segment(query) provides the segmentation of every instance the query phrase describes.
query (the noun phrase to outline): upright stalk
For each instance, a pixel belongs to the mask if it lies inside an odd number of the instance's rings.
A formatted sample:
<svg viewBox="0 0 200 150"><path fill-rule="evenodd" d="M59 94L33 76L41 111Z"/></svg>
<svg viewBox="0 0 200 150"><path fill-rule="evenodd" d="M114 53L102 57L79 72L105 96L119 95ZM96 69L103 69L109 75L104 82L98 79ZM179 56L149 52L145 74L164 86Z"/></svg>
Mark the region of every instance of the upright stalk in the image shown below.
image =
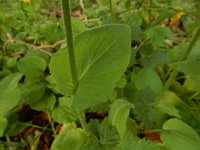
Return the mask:
<svg viewBox="0 0 200 150"><path fill-rule="evenodd" d="M200 26L199 26L196 32L192 38L192 39L189 45L182 58L182 60L186 60L189 55L191 52L193 47L198 39L198 38L200 35Z"/></svg>
<svg viewBox="0 0 200 150"><path fill-rule="evenodd" d="M115 21L115 14L113 6L113 0L109 0L110 12L112 20L112 23L116 22Z"/></svg>
<svg viewBox="0 0 200 150"><path fill-rule="evenodd" d="M66 39L68 50L69 62L71 74L74 87L74 94L77 89L78 87L78 79L76 67L75 57L74 46L73 37L71 21L70 8L69 0L62 0L62 5L64 20L65 25ZM83 111L79 111L78 114L79 119L82 126L82 128L84 128L89 134L89 131L87 127L85 116L85 112Z"/></svg>
<svg viewBox="0 0 200 150"><path fill-rule="evenodd" d="M195 44L198 39L198 38L200 35L200 26L199 26L196 32L192 38L192 39L182 58L181 57L181 61L183 61L187 59L191 52L193 47L194 47ZM178 76L178 71L174 70L173 71L170 76L168 80L166 81L165 86L165 88L164 86L165 90L168 90L171 85L172 84L175 79L176 81L177 74Z"/></svg>
<svg viewBox="0 0 200 150"><path fill-rule="evenodd" d="M72 80L74 87L74 92L75 92L78 86L78 77L76 67L75 57L74 48L73 36L72 31L71 18L70 11L70 7L69 0L62 0L62 5L64 20L65 27L66 39L68 50L69 61L71 76L72 76Z"/></svg>

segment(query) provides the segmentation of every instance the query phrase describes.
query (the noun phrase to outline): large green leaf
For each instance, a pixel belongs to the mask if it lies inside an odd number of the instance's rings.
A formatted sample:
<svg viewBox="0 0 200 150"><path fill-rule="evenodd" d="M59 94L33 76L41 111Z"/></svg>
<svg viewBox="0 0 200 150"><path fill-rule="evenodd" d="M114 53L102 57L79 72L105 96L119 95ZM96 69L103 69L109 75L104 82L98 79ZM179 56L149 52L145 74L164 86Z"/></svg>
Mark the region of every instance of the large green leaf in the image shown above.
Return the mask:
<svg viewBox="0 0 200 150"><path fill-rule="evenodd" d="M7 76L1 80L0 85L0 116L5 116L13 107L17 105L20 99L21 95L21 92L18 83L22 76L22 74L20 73L15 73Z"/></svg>
<svg viewBox="0 0 200 150"><path fill-rule="evenodd" d="M126 124L129 114L129 112L131 107L134 107L133 104L132 104L126 100L120 99L119 100L115 100L113 104L111 105L111 109L109 113L109 120L113 126L115 126L118 132L121 137L123 136L126 130Z"/></svg>
<svg viewBox="0 0 200 150"><path fill-rule="evenodd" d="M131 47L130 49L131 41L130 29L125 25L107 25L99 27L83 32L76 37L74 42L75 46L75 52L79 84L78 89L77 89L72 102L72 107L79 109L85 109L89 107L99 103L104 102L108 99L114 87L116 82L118 81L128 65L130 59L130 55ZM69 65L68 55L66 50L62 49L57 53L53 56L50 65L50 69L52 74L55 78L58 86L60 90L63 94L68 95L72 94L73 85L72 85L70 72Z"/></svg>
<svg viewBox="0 0 200 150"><path fill-rule="evenodd" d="M170 150L199 150L200 146L200 138L198 134L188 125L180 120L175 118L167 120L164 124L163 127L164 130L161 133L161 138L163 142L167 147Z"/></svg>

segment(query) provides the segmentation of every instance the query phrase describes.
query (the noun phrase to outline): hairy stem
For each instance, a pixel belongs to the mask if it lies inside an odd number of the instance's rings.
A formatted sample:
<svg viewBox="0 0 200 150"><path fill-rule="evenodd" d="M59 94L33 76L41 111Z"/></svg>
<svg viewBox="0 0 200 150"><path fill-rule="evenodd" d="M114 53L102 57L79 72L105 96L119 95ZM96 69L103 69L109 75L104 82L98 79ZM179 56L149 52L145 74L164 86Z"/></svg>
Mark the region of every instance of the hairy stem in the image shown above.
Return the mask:
<svg viewBox="0 0 200 150"><path fill-rule="evenodd" d="M70 11L70 7L69 0L62 0L62 5L64 20L66 36L66 40L68 49L69 62L70 68L72 79L72 80L74 87L74 92L75 92L78 86L78 77L76 67L75 57L74 46L72 30L71 18Z"/></svg>
<svg viewBox="0 0 200 150"><path fill-rule="evenodd" d="M68 49L69 62L71 74L74 87L74 95L78 87L78 78L76 66L75 57L74 46L73 37L72 28L71 19L70 10L70 6L69 1L71 0L62 0L62 5L64 20L65 26L66 38ZM78 112L79 116L78 116L83 129L85 129L89 134L89 131L86 122L85 116L85 112L84 111L80 111Z"/></svg>

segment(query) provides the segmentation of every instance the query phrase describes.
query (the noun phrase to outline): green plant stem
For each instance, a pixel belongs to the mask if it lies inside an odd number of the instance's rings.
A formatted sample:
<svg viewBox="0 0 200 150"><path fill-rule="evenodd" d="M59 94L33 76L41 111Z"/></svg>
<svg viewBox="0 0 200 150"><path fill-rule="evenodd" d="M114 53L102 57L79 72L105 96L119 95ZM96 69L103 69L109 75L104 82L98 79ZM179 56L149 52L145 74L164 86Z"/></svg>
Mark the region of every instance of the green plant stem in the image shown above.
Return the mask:
<svg viewBox="0 0 200 150"><path fill-rule="evenodd" d="M200 26L199 26L196 32L192 38L192 39L188 47L183 56L181 60L186 60L191 52L193 47L198 39L198 38L200 35Z"/></svg>
<svg viewBox="0 0 200 150"><path fill-rule="evenodd" d="M55 138L57 134L56 133L55 126L54 128L54 123L51 118L50 114L48 112L48 116L50 123L50 125L54 136Z"/></svg>
<svg viewBox="0 0 200 150"><path fill-rule="evenodd" d="M193 47L194 47L195 44L198 39L198 38L200 35L200 26L199 26L196 32L192 38L192 39L182 58L181 57L181 61L183 61L187 59L191 52ZM174 79L175 81L178 74L178 71L174 70L173 70L169 78L166 82L164 88L166 90L168 90L171 85L174 81Z"/></svg>
<svg viewBox="0 0 200 150"><path fill-rule="evenodd" d="M164 88L165 91L169 89L169 88L176 79L177 75L178 75L178 71L174 70L173 70L170 76L166 82Z"/></svg>
<svg viewBox="0 0 200 150"><path fill-rule="evenodd" d="M82 9L84 12L85 8L84 5L83 0L80 0L79 2Z"/></svg>
<svg viewBox="0 0 200 150"><path fill-rule="evenodd" d="M10 137L7 135L5 136L7 141L10 142L11 142ZM6 148L9 150L13 150L13 148L11 147Z"/></svg>
<svg viewBox="0 0 200 150"><path fill-rule="evenodd" d="M113 6L113 0L109 0L110 12L112 20L112 23L116 22L115 21L115 14Z"/></svg>
<svg viewBox="0 0 200 150"><path fill-rule="evenodd" d="M74 46L73 38L72 27L71 21L70 8L69 0L62 0L62 5L64 20L65 26L66 38L68 49L69 62L71 74L72 75L72 79L74 87L74 94L78 87L78 77L76 67L75 57ZM87 126L85 117L85 113L84 111L80 111L78 112L79 116L79 119L83 128L84 129L89 133L90 133Z"/></svg>
<svg viewBox="0 0 200 150"><path fill-rule="evenodd" d="M82 127L84 129L89 133L91 134L89 130L86 122L85 113L84 111L79 111L78 113L78 117Z"/></svg>
<svg viewBox="0 0 200 150"><path fill-rule="evenodd" d="M70 11L70 7L69 0L62 0L62 5L64 20L66 36L66 40L68 49L69 62L70 68L72 79L72 80L74 87L74 92L75 92L78 86L78 77L76 67L75 57L74 46L72 30L71 19Z"/></svg>

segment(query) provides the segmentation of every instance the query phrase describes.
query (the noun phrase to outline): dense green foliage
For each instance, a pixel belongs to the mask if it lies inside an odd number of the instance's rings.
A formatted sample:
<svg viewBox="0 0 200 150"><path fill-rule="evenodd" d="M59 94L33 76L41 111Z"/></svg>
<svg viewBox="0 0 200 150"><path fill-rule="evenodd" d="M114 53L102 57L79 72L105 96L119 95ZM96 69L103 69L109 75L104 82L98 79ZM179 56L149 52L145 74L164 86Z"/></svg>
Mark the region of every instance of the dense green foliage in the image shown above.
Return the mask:
<svg viewBox="0 0 200 150"><path fill-rule="evenodd" d="M62 10L67 8L61 6L61 1L53 0L44 1L40 0L9 0L0 1L0 136L0 150L14 149L37 150L43 149L60 150L189 150L198 150L200 146L200 58L200 51L199 0L193 0L74 0L70 2L71 10L71 23L63 21ZM72 32L74 39L65 33L70 25L72 26ZM71 43L66 43L64 38L71 38ZM74 52L74 63L71 54L70 49ZM70 65L74 66L75 75Z"/></svg>

